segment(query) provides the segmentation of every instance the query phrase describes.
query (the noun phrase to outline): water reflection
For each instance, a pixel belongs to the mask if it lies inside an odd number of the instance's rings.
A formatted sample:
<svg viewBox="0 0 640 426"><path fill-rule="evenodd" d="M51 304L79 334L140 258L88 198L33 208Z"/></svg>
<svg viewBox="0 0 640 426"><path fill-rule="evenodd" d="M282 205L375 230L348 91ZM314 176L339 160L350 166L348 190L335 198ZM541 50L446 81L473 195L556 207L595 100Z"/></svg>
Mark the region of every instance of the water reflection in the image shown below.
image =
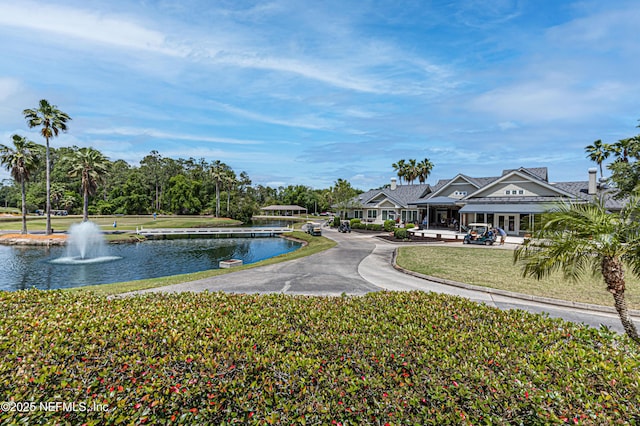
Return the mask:
<svg viewBox="0 0 640 426"><path fill-rule="evenodd" d="M300 245L295 242L281 238L217 238L215 239L190 239L147 241L143 243L109 245L109 255L119 259L104 263L74 264L56 264L55 260L65 255L65 247L38 247L0 246L0 290L15 290L32 288L45 289L67 288L87 285L100 284L166 276L213 269L217 269L221 260L240 259L245 263L252 263L297 249Z"/></svg>

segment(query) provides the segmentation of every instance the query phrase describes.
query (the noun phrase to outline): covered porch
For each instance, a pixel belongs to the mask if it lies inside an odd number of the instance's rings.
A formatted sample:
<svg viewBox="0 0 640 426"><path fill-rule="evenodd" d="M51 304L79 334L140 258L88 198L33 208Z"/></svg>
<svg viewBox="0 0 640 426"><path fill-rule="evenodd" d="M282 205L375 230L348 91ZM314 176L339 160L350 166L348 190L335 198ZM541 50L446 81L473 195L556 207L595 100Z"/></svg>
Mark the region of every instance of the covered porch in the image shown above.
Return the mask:
<svg viewBox="0 0 640 426"><path fill-rule="evenodd" d="M419 201L414 203L420 210L421 219L419 229L436 229L440 230L447 229L456 232L460 230L460 209L459 200L453 198L441 196Z"/></svg>
<svg viewBox="0 0 640 426"><path fill-rule="evenodd" d="M549 206L545 204L523 204L515 203L475 204L469 203L459 210L461 223L464 225L471 223L486 223L490 224L494 227L499 227L505 230L508 235L521 237L534 231L536 216L548 210Z"/></svg>

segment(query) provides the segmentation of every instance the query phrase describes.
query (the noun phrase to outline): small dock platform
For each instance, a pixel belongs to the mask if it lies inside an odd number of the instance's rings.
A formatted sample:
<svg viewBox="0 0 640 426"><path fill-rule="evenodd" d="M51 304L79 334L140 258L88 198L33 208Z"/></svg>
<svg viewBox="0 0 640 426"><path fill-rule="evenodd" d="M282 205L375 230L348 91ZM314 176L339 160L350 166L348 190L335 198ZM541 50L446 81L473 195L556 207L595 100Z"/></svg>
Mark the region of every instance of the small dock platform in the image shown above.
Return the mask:
<svg viewBox="0 0 640 426"><path fill-rule="evenodd" d="M192 236L205 237L226 237L233 236L256 237L275 236L287 233L292 232L294 228L284 227L223 227L219 228L161 228L137 229L136 233L147 238L154 239L162 239L171 236L182 236L187 238Z"/></svg>

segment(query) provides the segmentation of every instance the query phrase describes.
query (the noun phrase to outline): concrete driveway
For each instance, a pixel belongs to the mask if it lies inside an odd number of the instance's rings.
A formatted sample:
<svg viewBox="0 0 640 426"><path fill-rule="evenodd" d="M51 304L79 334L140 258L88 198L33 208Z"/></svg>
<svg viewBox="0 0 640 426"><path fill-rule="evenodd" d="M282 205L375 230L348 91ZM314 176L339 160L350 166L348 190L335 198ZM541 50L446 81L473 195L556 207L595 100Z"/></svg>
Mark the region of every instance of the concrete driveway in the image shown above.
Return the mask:
<svg viewBox="0 0 640 426"><path fill-rule="evenodd" d="M598 327L603 324L622 334L623 330L616 312L601 311L598 307L559 301L551 303L543 298L516 294L480 287L462 285L451 285L400 272L393 267L392 258L396 245L374 238L371 234L349 233L345 234L323 227L323 235L336 241L338 245L332 249L307 257L277 264L254 268L210 278L163 287L140 291L136 293L158 292L209 291L221 291L235 293L281 293L303 295L337 296L342 294L359 295L374 291L407 291L416 290L452 294L502 309L521 309L535 313L546 313L550 316Z"/></svg>

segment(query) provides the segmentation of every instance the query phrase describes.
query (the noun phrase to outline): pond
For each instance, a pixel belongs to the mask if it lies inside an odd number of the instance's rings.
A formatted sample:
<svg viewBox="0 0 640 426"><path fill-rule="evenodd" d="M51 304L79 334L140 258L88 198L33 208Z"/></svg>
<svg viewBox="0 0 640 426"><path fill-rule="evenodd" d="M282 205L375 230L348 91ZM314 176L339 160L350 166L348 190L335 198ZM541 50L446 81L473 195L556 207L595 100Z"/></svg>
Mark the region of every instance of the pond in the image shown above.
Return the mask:
<svg viewBox="0 0 640 426"><path fill-rule="evenodd" d="M108 261L73 264L58 261L66 256L66 248L61 246L41 247L7 246L0 245L0 290L11 291L30 288L47 289L56 289L119 282L189 273L219 268L219 261L231 259L241 259L244 264L252 263L296 250L301 244L284 238L267 237L263 238L225 238L158 240L139 243L108 245Z"/></svg>

